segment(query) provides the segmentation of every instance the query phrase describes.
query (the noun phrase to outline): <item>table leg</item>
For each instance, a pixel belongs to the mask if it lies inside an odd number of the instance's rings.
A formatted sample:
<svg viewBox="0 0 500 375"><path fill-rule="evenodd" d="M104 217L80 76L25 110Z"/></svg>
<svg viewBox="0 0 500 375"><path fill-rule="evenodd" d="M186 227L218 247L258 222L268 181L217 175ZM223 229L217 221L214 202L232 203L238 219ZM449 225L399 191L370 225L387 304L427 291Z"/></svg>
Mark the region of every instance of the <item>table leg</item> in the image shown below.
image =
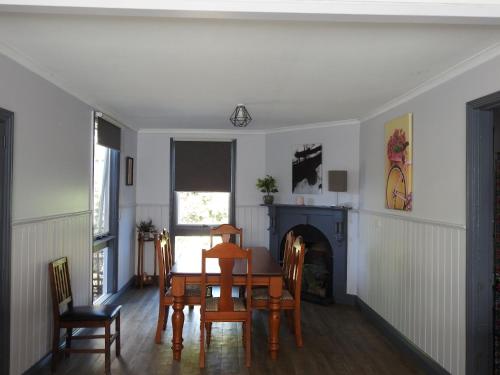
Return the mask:
<svg viewBox="0 0 500 375"><path fill-rule="evenodd" d="M172 277L172 291L174 300L173 303L172 326L172 336L173 334L172 343L173 357L175 361L180 361L181 357L181 353L183 348L183 340L182 336L184 320L184 315L183 311L184 305L184 293L185 281L183 277Z"/></svg>
<svg viewBox="0 0 500 375"><path fill-rule="evenodd" d="M276 360L278 356L279 346L279 339L280 317L280 303L282 292L282 282L281 277L273 277L270 282L269 291L269 350L271 359Z"/></svg>

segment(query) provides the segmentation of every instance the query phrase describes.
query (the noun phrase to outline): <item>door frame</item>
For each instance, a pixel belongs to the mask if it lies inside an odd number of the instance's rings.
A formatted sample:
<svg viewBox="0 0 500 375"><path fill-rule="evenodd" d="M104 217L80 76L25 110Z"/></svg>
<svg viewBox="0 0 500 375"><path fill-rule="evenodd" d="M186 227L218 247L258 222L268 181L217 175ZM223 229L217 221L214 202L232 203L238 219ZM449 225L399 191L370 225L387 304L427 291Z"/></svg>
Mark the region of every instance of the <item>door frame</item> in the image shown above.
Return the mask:
<svg viewBox="0 0 500 375"><path fill-rule="evenodd" d="M494 184L495 180L494 169L494 160L493 133L494 129L493 114L493 109L500 108L500 91L466 103L466 260L466 375L493 374L493 365L494 295L493 291L494 281Z"/></svg>
<svg viewBox="0 0 500 375"><path fill-rule="evenodd" d="M0 147L0 152L3 152L5 156L4 163L4 173L2 185L2 193L0 197L0 213L2 220L0 230L0 299L1 303L4 308L0 310L0 331L3 333L0 336L0 373L8 374L10 370L10 308L11 302L10 298L11 294L11 236L12 220L11 213L12 201L13 151L13 137L14 113L0 108L0 119L5 127L5 147ZM0 138L1 146L3 146L3 142Z"/></svg>

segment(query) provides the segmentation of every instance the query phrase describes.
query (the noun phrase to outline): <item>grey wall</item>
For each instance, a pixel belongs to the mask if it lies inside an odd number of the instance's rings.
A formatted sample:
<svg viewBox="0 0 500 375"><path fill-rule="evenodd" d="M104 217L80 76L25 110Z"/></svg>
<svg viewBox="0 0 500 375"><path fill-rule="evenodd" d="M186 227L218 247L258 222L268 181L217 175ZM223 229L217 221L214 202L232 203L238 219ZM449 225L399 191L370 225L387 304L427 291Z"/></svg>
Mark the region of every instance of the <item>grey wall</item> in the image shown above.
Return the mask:
<svg viewBox="0 0 500 375"><path fill-rule="evenodd" d="M64 255L69 257L75 303L86 304L91 303L91 257L92 235L91 198L92 132L92 108L4 56L0 54L0 106L15 113L14 134L14 167L13 190L11 333L11 374L20 374L34 364L49 351L52 332L52 316L47 267L47 263ZM135 187L121 187L120 212L119 286L123 285L133 274L133 227L135 220ZM124 128L122 138L123 145L122 160L126 154L136 155L136 133Z"/></svg>
<svg viewBox="0 0 500 375"><path fill-rule="evenodd" d="M453 374L465 374L465 251L466 195L466 102L500 90L500 57L496 57L423 93L372 119L362 122L360 133L360 242L358 266L358 290L359 296L417 346ZM384 175L385 146L384 141L384 123L407 112L413 112L413 129L414 203L412 212L401 212L384 209L385 180Z"/></svg>
<svg viewBox="0 0 500 375"><path fill-rule="evenodd" d="M124 127L121 129L122 145L120 165L120 189L119 212L119 243L118 266L118 289L122 288L134 275L135 255L135 233L136 201L137 173L138 168L137 161L137 132ZM134 157L134 184L130 186L125 185L126 167L126 156Z"/></svg>
<svg viewBox="0 0 500 375"><path fill-rule="evenodd" d="M305 197L305 204L322 205L330 205L337 204L337 193L328 191L328 170L348 170L348 192L339 194L339 201L343 203L349 202L357 209L359 197L358 181L359 155L359 124L355 122L347 125L332 125L327 127L306 129L298 130L267 134L266 139L266 171L277 179L279 186L279 191L276 195L276 201L280 203L295 203L296 195L292 194L292 159L295 146L310 143L321 143L323 147L323 163L322 167L323 191L319 194L298 194Z"/></svg>

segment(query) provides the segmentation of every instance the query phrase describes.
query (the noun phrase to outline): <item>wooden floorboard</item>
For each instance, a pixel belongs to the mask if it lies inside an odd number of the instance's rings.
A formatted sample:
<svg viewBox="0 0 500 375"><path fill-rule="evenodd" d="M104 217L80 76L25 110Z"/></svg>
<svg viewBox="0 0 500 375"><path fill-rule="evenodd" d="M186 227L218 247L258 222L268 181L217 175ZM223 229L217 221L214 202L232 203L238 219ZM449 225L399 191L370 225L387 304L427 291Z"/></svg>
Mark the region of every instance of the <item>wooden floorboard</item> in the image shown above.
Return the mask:
<svg viewBox="0 0 500 375"><path fill-rule="evenodd" d="M207 352L205 370L200 370L198 364L199 342L199 309L185 309L184 346L181 362L173 361L171 347L171 329L170 320L161 346L154 343L158 305L157 290L150 287L142 290L132 289L123 294L118 302L122 305L122 345L121 358L116 358L113 344L111 368L113 374L183 374L264 374L291 375L336 374L340 375L363 374L383 375L424 374L416 365L396 348L373 326L363 316L355 307L338 305L324 306L303 302L303 324L304 348L297 348L293 337L282 318L280 337L280 352L278 361L270 361L267 352L267 312L255 311L253 315L252 354L252 367L248 370L244 365L244 351L242 345L240 324L227 323L213 324L211 345ZM102 374L104 370L104 354L74 354L68 359L62 359L56 374ZM74 341L74 347L103 346L103 340ZM50 366L40 369L39 374L50 374Z"/></svg>

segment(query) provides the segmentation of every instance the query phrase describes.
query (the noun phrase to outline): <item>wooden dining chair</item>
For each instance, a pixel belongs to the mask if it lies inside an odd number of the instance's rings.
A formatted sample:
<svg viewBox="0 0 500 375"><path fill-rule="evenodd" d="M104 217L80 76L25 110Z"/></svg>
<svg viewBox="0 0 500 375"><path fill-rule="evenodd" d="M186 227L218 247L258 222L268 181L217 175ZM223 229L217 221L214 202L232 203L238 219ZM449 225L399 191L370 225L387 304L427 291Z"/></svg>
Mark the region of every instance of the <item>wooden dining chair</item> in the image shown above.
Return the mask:
<svg viewBox="0 0 500 375"><path fill-rule="evenodd" d="M285 243L283 256L282 263L282 268L284 280L285 283L291 276L291 257L293 250L293 246L295 242L296 239L294 235L293 231L289 231L286 235L285 239Z"/></svg>
<svg viewBox="0 0 500 375"><path fill-rule="evenodd" d="M292 326L295 337L297 346L302 348L303 344L301 325L301 294L302 274L305 252L305 244L302 237L298 236L293 243L288 260L290 270L288 276L284 275L284 283L285 287L283 290L279 308L286 311L288 319L293 319ZM253 290L252 308L259 309L268 309L269 299L268 288L257 288Z"/></svg>
<svg viewBox="0 0 500 375"><path fill-rule="evenodd" d="M69 356L71 352L80 353L105 353L105 373L110 375L110 347L112 343L116 341L116 356L120 357L120 305L106 305L74 306L69 273L68 259L64 257L53 262L49 263L49 276L51 288L53 311L52 368L55 373L59 356L60 330L66 328L65 343L64 353ZM76 349L71 347L72 340L81 339L97 339L102 337L105 342L105 349L99 349L92 348L85 349L80 348ZM103 327L106 334L82 335L73 336L73 328L98 328ZM111 324L115 321L115 333L111 336Z"/></svg>
<svg viewBox="0 0 500 375"><path fill-rule="evenodd" d="M161 339L162 331L166 330L169 311L169 307L173 304L173 297L171 287L171 283L170 272L173 265L173 258L170 237L167 231L164 229L162 233L155 236L155 249L157 260L159 267L159 310L155 340L157 344L161 344ZM185 287L185 293L184 298L185 304L192 306L196 305L200 305L200 286L188 284Z"/></svg>
<svg viewBox="0 0 500 375"><path fill-rule="evenodd" d="M243 339L245 350L245 365L250 368L251 358L251 320L252 292L251 249L244 250L235 244L229 243L221 243L210 249L202 251L202 261L201 290L204 291L207 286L207 269L206 264L208 259L217 259L220 270L220 297L207 297L206 293L202 293L200 313L200 368L205 368L205 333L207 337L207 346L210 341L210 332L209 328L213 322L243 322ZM249 292L244 298L238 297L232 297L233 277L233 269L235 264L235 260L240 260L246 262L246 288Z"/></svg>
<svg viewBox="0 0 500 375"><path fill-rule="evenodd" d="M238 236L239 238L239 247L242 248L243 246L243 232L242 228L238 228L230 224L223 224L216 227L210 229L210 247L213 247L213 236L222 236L222 242L230 242L231 235Z"/></svg>

